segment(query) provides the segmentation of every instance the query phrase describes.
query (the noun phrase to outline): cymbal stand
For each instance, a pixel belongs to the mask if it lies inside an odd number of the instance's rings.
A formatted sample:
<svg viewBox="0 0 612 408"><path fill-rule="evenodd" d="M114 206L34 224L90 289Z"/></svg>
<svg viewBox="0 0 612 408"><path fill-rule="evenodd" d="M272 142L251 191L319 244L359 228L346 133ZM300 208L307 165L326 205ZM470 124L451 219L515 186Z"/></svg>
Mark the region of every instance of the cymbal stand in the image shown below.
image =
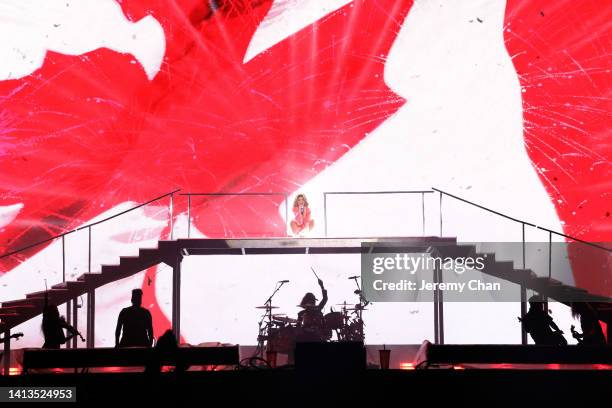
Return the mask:
<svg viewBox="0 0 612 408"><path fill-rule="evenodd" d="M263 360L264 358L265 349L264 346L264 339L268 338L273 324L272 315L272 299L280 289L287 281L278 281L273 292L269 297L264 304L266 306L265 313L259 323L258 349L258 353ZM267 319L266 324L262 328L263 322Z"/></svg>
<svg viewBox="0 0 612 408"><path fill-rule="evenodd" d="M358 326L359 332L359 337L363 342L364 338L363 325L364 327L363 320L363 311L370 302L364 296L358 281L358 276L350 278L354 280L357 287L357 291L353 292L359 296L359 306L357 311L356 311L359 324Z"/></svg>

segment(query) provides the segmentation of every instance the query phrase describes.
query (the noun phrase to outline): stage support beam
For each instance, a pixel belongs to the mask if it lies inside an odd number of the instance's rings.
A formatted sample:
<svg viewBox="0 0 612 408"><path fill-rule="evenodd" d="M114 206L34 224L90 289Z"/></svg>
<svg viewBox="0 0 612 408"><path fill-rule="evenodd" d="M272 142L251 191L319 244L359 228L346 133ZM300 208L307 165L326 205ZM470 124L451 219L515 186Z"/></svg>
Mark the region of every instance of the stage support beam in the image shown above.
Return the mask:
<svg viewBox="0 0 612 408"><path fill-rule="evenodd" d="M183 257L179 249L176 254L173 267L172 300L172 330L176 338L180 343L180 319L181 289L181 263Z"/></svg>
<svg viewBox="0 0 612 408"><path fill-rule="evenodd" d="M527 312L527 292L526 288L524 284L522 284L521 287L521 317L525 316ZM527 333L524 328L524 326L521 322L520 326L521 332L521 343L522 345L526 345L528 344Z"/></svg>
<svg viewBox="0 0 612 408"><path fill-rule="evenodd" d="M68 325L72 325L72 319L71 306L71 302L69 299L66 303L66 318ZM71 348L71 342L69 341L67 342L66 343L66 347L67 349Z"/></svg>
<svg viewBox="0 0 612 408"><path fill-rule="evenodd" d="M71 324L77 331L78 329L78 298L75 297L72 301L72 320ZM78 348L78 341L77 336L72 337L72 348Z"/></svg>
<svg viewBox="0 0 612 408"><path fill-rule="evenodd" d="M436 289L434 291L434 338L435 344L444 344L444 310L443 306L444 304L443 291L439 289L438 283L443 283L442 271L436 266L433 273L433 280L436 285Z"/></svg>
<svg viewBox="0 0 612 408"><path fill-rule="evenodd" d="M10 329L6 329L4 332L3 358L3 374L5 375L9 375L10 371L11 352L10 345L11 338L10 337Z"/></svg>
<svg viewBox="0 0 612 408"><path fill-rule="evenodd" d="M86 340L87 348L95 348L95 289L88 292L87 303L87 336Z"/></svg>

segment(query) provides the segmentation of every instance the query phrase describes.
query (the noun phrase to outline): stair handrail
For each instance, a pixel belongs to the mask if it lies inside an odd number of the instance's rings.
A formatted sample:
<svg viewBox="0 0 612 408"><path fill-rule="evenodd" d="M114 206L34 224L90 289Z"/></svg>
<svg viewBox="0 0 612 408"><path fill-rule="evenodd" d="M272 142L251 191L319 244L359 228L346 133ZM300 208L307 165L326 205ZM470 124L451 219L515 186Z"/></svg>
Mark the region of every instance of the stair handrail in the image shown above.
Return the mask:
<svg viewBox="0 0 612 408"><path fill-rule="evenodd" d="M574 237L563 233L540 226L508 215L476 203L449 193L437 188L432 187L432 190L437 191L441 196L444 195L448 196L494 214L521 224L530 226L547 232L550 234L554 234L560 236L597 248L608 252L612 252L612 248L607 248L597 244ZM442 209L440 205L440 220L442 220ZM440 221L440 225L442 226L442 221Z"/></svg>
<svg viewBox="0 0 612 408"><path fill-rule="evenodd" d="M37 242L7 253L0 255L0 259L11 256L24 251L35 247L54 240L58 238L62 238L66 236L75 232L83 230L105 222L150 204L156 201L164 198L169 196L173 197L172 196L182 189L176 189L172 191L147 201L136 206L100 220L74 229L43 240Z"/></svg>

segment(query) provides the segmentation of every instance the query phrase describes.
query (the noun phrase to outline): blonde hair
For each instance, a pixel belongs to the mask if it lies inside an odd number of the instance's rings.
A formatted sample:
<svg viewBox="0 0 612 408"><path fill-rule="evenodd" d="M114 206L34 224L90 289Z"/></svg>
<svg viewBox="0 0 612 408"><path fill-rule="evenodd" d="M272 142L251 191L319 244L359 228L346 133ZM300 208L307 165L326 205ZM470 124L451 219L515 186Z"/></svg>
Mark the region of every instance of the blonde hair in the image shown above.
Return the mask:
<svg viewBox="0 0 612 408"><path fill-rule="evenodd" d="M297 195L294 201L293 206L294 208L298 206L298 201L300 197L303 198L305 207L308 207L309 205L305 195L301 193Z"/></svg>

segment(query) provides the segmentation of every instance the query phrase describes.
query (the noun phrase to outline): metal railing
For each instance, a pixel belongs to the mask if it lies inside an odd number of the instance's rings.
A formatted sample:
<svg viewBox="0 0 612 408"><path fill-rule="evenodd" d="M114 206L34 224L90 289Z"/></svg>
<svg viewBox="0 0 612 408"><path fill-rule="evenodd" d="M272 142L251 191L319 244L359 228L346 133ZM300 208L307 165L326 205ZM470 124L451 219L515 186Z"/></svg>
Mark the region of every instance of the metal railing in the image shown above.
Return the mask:
<svg viewBox="0 0 612 408"><path fill-rule="evenodd" d="M289 194L285 192L220 192L212 193L181 193L180 196L187 196L188 201L187 206L187 238L191 238L191 211L192 207L191 198L194 196L283 196L285 205L285 225L288 221L288 200ZM285 226L285 236L287 236L286 225Z"/></svg>
<svg viewBox="0 0 612 408"><path fill-rule="evenodd" d="M548 269L549 279L552 275L552 236L555 235L612 253L612 249L528 222L511 216L457 196L434 187L430 190L371 191L332 191L323 193L324 221L325 237L328 237L328 196L335 195L379 195L390 194L421 195L421 212L422 230L424 236L426 231L425 204L425 194L439 193L439 228L440 237L443 237L443 195L517 223L521 225L522 231L522 266L524 270L526 265L525 247L526 243L525 232L527 226L548 232ZM96 226L168 197L170 201L168 206L169 216L170 239L174 240L174 195L178 193L180 188L105 218L9 252L1 255L0 259L6 258L55 240L61 239L62 272L62 281L66 283L66 236L87 229L88 239L87 243L88 247L87 267L88 273L92 273L92 229ZM240 193L224 192L214 193L183 193L178 195L187 196L187 237L191 238L191 229L192 197L197 196L280 196L284 197L285 227L285 234L287 234L287 224L289 220L289 193L283 192L244 192ZM87 318L88 347L94 347L94 324L95 290L88 292ZM77 299L66 302L68 322L76 326L77 318ZM526 301L524 285L521 294L521 305L523 310ZM76 347L76 337L73 341L73 347ZM523 333L523 342L527 341Z"/></svg>
<svg viewBox="0 0 612 408"><path fill-rule="evenodd" d="M525 226L529 226L548 232L549 238L549 249L552 245L552 234L559 236L602 250L609 252L612 252L612 248L607 248L592 242L587 241L553 230L516 218L465 199L436 188L432 187L432 190L440 194L440 237L443 233L442 226L442 196L444 195L486 211L510 220L522 224L522 232L523 238L522 242L524 247L525 241Z"/></svg>
<svg viewBox="0 0 612 408"><path fill-rule="evenodd" d="M431 190L400 190L398 191L340 191L324 192L324 233L326 238L328 235L328 228L327 205L327 199L328 195L375 195L398 194L421 194L422 223L422 227L423 235L425 235L425 194L430 194L435 192Z"/></svg>
<svg viewBox="0 0 612 408"><path fill-rule="evenodd" d="M87 273L92 273L92 229L96 226L131 212L165 198L170 197L169 209L170 239L173 239L173 222L174 216L173 212L174 196L181 189L177 189L168 193L159 196L138 205L105 218L57 235L0 255L0 260L12 256L13 256L25 251L61 238L62 274L62 282L66 283L66 236L80 231L87 230L88 239ZM94 347L95 331L94 321L95 295L95 290L92 290L87 293L88 297L87 308L87 347ZM67 322L75 327L77 326L77 310L80 306L77 303L77 297L66 302L66 308ZM76 348L77 344L77 337L73 338L72 346Z"/></svg>
<svg viewBox="0 0 612 408"><path fill-rule="evenodd" d="M548 232L548 278L552 279L552 234L577 242L608 252L612 252L612 249L590 242L559 232L508 215L468 200L449 193L434 187L432 189L440 194L440 208L439 216L440 228L440 238L443 234L443 224L442 197L446 196L488 212L512 221L521 224L522 262L522 269L526 269L526 243L525 234L526 226L532 227L544 231ZM521 284L521 315L525 315L526 311L527 295L525 286ZM527 344L527 339L526 332L522 329L522 344Z"/></svg>
<svg viewBox="0 0 612 408"><path fill-rule="evenodd" d="M89 247L91 250L91 228L95 226L135 210L150 204L163 198L170 196L171 200L169 208L171 224L171 237L172 235L173 203L173 195L181 189L177 189L175 190L140 204L136 206L100 220L54 236L37 242L7 253L0 255L0 259L8 257L35 247L59 238L62 238L73 233L87 229L89 238ZM65 255L64 248L62 254ZM89 260L91 259L90 253Z"/></svg>
<svg viewBox="0 0 612 408"><path fill-rule="evenodd" d="M552 238L553 234L574 241L608 252L612 252L612 248L607 248L603 246L553 230L516 218L476 203L457 196L434 187L432 187L432 191L437 191L440 195L440 236L442 236L442 196L447 196L475 207L515 222L521 224L522 228L523 260L523 267L525 267L525 227L527 226L548 232L549 260L549 278L552 266L551 261Z"/></svg>

